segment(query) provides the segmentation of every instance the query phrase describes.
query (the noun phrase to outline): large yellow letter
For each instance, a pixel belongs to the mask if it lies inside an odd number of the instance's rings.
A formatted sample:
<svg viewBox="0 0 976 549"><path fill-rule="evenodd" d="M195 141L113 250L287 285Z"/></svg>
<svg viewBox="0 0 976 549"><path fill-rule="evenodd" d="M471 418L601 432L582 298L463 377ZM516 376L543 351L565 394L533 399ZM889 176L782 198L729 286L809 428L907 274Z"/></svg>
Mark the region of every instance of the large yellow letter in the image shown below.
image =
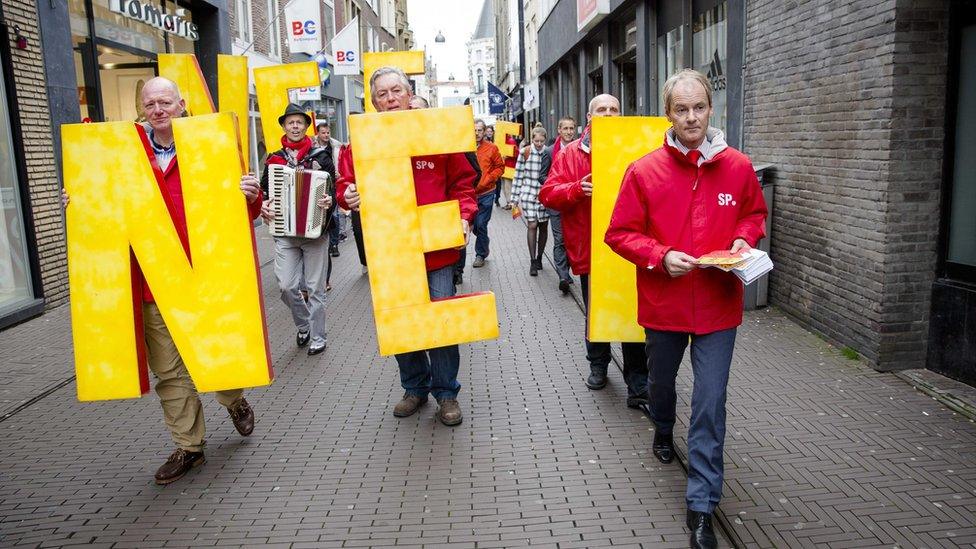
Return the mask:
<svg viewBox="0 0 976 549"><path fill-rule="evenodd" d="M314 61L254 68L254 75L256 92L261 119L265 146L269 152L279 150L281 138L284 134L277 120L284 112L289 101L287 93L289 89L320 86L318 66ZM308 129L307 135L315 136L315 128L312 124Z"/></svg>
<svg viewBox="0 0 976 549"><path fill-rule="evenodd" d="M495 131L493 141L499 149L501 155L506 165L502 178L513 179L515 174L515 161L518 155L518 142L521 135L522 124L499 120L495 122L494 127Z"/></svg>
<svg viewBox="0 0 976 549"><path fill-rule="evenodd" d="M637 322L636 267L614 253L603 241L626 169L633 162L662 145L665 133L671 124L663 117L593 117L592 122L592 178L593 184L592 207L590 295L588 337L592 341L604 342L613 341L638 342L645 340L643 329Z"/></svg>
<svg viewBox="0 0 976 549"><path fill-rule="evenodd" d="M84 401L137 397L149 388L141 360L142 356L141 308L134 310L133 304L141 301L141 288L132 284L130 247L136 257L180 354L200 392L266 385L273 378L265 328L260 279L252 225L245 199L239 188L242 165L234 114L224 113L173 120L186 217L192 263L183 248L159 185L160 172L154 170L147 157L148 140L131 122L62 125L64 182L71 199L67 212L67 245L73 334L79 399Z"/></svg>
<svg viewBox="0 0 976 549"><path fill-rule="evenodd" d="M362 224L380 355L388 355L498 337L498 323L494 294L487 292L434 301L430 299L423 253L463 245L459 205L455 200L418 207L412 176L411 157L475 150L470 106L361 115L349 118L357 185L361 197Z"/></svg>
<svg viewBox="0 0 976 549"><path fill-rule="evenodd" d="M250 156L248 73L247 58L243 56L221 55L218 59L219 104L220 112L224 113L231 112L236 114L240 136L245 171L248 171ZM190 115L211 114L215 112L212 96L207 86L195 55L191 54L158 54L159 75L175 82L179 88Z"/></svg>
<svg viewBox="0 0 976 549"><path fill-rule="evenodd" d="M423 51L395 51L393 52L367 52L363 54L364 84L364 102L365 112L369 113L376 112L371 100L370 78L376 69L387 66L400 68L407 76L425 74L425 59Z"/></svg>

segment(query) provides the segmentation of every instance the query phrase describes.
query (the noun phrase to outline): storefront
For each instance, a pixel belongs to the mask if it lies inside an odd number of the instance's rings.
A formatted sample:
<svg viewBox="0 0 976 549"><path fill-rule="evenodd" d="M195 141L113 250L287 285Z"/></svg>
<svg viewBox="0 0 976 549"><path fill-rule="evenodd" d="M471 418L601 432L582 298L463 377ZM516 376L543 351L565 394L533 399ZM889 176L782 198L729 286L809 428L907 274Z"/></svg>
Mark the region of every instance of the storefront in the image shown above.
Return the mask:
<svg viewBox="0 0 976 549"><path fill-rule="evenodd" d="M0 33L2 68L0 72L0 328L37 313L43 309L36 253L28 244L34 239L28 202L25 197L27 180L23 156L19 145L22 141L16 96L13 85L12 64L9 37L5 31Z"/></svg>
<svg viewBox="0 0 976 549"><path fill-rule="evenodd" d="M140 120L139 94L145 82L158 74L157 53L195 53L195 43L200 37L200 31L193 19L192 10L188 4L164 0L104 0L69 0L69 9L75 71L78 84L78 98L82 120L101 121Z"/></svg>

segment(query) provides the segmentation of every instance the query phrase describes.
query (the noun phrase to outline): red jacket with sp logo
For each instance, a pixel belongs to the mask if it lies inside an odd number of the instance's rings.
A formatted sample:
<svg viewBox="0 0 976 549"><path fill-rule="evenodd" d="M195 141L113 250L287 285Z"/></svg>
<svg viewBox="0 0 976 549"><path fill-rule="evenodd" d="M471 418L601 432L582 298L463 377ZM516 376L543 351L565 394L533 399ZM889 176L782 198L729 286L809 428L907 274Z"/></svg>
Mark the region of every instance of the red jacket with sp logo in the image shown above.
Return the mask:
<svg viewBox="0 0 976 549"><path fill-rule="evenodd" d="M413 177L418 206L447 201L458 200L461 218L471 223L477 212L477 203L475 199L475 186L478 176L463 153L452 153L411 158ZM356 183L351 146L344 146L340 149L336 191L338 204L345 209L350 209L344 198L345 189L351 184ZM426 270L432 271L457 262L461 253L453 248L425 253Z"/></svg>
<svg viewBox="0 0 976 549"><path fill-rule="evenodd" d="M666 140L663 146L631 164L624 177L605 240L614 251L637 266L638 320L643 327L658 330L705 334L738 326L742 322L743 285L735 275L713 268L697 268L682 277L670 277L663 264L663 256L672 249L697 257L715 250L729 249L736 238L744 238L752 247L765 236L766 205L752 165L747 156L725 144L722 133L709 128L711 152L703 164L697 166Z"/></svg>

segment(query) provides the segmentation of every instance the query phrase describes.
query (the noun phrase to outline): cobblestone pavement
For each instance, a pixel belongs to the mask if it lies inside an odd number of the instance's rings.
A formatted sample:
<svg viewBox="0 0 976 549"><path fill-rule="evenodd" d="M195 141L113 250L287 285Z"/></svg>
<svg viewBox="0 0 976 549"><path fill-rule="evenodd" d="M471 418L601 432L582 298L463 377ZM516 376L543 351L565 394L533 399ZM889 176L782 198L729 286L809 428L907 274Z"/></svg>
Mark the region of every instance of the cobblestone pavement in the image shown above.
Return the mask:
<svg viewBox="0 0 976 549"><path fill-rule="evenodd" d="M207 463L169 487L156 487L150 477L172 448L155 396L123 401L78 404L71 378L70 325L66 306L0 334L0 545L96 545L130 547L274 544L311 547L422 546L483 547L688 546L683 520L685 476L680 463L662 467L648 452L652 430L645 416L624 406L626 391L618 371L607 389L596 393L583 387L582 315L576 299L559 296L551 264L536 278L528 278L523 226L495 209L492 252L485 269L467 270L462 292L492 289L498 297L501 338L462 346L461 395L465 423L452 429L437 423L432 402L416 416L397 420L389 412L401 392L394 360L377 356L366 276L361 275L352 239L341 245L328 302L330 345L325 354L310 358L294 347L291 317L278 299L270 267L262 269L276 378L273 386L247 391L258 418L253 436L239 438L222 408L204 394L208 430ZM729 543L745 547L939 547L976 545L976 426L890 374L882 374L849 360L772 309L748 314L740 334L730 383L725 496L719 514ZM689 367L680 372L678 445L683 450L691 383ZM260 247L266 262L269 239L261 230Z"/></svg>

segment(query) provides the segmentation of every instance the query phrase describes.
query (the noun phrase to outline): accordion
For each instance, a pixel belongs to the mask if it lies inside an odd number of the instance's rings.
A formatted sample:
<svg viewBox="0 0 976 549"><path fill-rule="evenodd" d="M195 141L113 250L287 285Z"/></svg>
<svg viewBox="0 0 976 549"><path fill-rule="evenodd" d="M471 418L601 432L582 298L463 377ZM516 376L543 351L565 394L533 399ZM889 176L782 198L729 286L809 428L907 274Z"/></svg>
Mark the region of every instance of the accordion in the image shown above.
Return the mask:
<svg viewBox="0 0 976 549"><path fill-rule="evenodd" d="M283 165L271 164L268 168L268 183L269 197L272 201L272 208L275 216L271 224L269 233L273 236L287 236L309 238L318 238L328 225L327 210L318 207L316 203L320 199L331 195L333 191L333 183L328 173L324 171L307 170L301 167L291 168Z"/></svg>

